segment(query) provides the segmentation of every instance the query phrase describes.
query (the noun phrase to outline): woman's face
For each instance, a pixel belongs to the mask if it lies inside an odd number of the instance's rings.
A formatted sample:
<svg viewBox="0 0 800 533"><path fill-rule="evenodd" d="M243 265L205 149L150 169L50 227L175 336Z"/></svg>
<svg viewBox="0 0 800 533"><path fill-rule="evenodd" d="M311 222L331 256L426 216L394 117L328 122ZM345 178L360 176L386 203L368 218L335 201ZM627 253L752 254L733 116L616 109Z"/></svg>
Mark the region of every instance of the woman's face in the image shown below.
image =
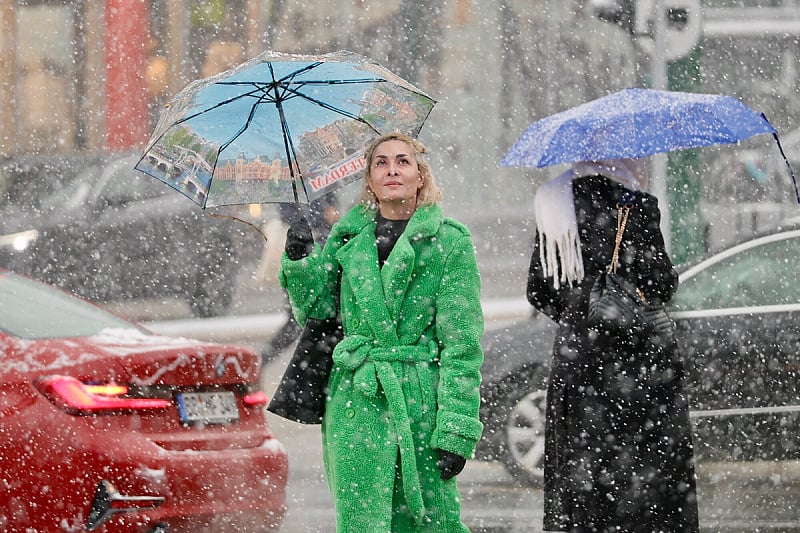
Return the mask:
<svg viewBox="0 0 800 533"><path fill-rule="evenodd" d="M382 205L387 203L415 205L417 194L422 185L422 180L419 168L412 147L402 140L390 140L382 143L375 148L369 170L369 186Z"/></svg>

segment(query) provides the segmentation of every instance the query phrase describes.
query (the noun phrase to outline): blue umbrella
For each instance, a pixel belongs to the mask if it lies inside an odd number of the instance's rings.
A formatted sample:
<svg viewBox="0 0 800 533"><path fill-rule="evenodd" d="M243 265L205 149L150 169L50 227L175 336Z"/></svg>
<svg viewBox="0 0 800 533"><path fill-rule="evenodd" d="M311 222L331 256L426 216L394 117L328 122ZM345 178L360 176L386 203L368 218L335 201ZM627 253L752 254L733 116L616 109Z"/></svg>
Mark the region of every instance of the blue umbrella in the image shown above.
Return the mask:
<svg viewBox="0 0 800 533"><path fill-rule="evenodd" d="M629 88L538 120L528 127L501 160L500 166L515 166L539 168L558 164L613 159L646 157L654 154L712 145L735 143L760 134L772 134L784 158L795 186L798 203L800 199L794 174L783 152L775 129L763 114L757 113L730 96Z"/></svg>
<svg viewBox="0 0 800 533"><path fill-rule="evenodd" d="M416 137L435 103L420 90L383 67L359 55L345 51L319 55L295 55L268 51L228 71L191 83L167 104L140 160L135 168L160 180L187 196L203 208L242 204L277 202L309 202L361 177L364 169L363 150L379 134L397 131Z"/></svg>

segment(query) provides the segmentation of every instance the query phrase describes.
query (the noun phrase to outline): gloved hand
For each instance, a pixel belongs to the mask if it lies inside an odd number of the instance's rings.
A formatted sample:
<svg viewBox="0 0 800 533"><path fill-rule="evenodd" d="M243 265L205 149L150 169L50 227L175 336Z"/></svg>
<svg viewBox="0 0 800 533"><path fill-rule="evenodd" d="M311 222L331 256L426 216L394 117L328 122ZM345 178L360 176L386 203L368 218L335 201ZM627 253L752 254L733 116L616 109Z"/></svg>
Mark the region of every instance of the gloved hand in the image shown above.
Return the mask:
<svg viewBox="0 0 800 533"><path fill-rule="evenodd" d="M301 217L296 222L292 223L287 232L285 250L289 259L295 261L306 257L312 252L314 242L311 228L305 217Z"/></svg>
<svg viewBox="0 0 800 533"><path fill-rule="evenodd" d="M441 472L441 477L443 480L447 480L459 474L465 466L466 462L465 458L459 455L438 448L439 459L437 465Z"/></svg>

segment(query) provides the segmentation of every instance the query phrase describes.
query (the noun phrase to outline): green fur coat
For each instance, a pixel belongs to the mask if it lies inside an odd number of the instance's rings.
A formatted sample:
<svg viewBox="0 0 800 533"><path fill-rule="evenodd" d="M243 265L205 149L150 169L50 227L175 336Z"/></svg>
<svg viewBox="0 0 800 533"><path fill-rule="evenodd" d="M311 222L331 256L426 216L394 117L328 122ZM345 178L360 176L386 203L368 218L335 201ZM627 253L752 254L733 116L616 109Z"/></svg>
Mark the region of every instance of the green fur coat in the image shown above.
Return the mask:
<svg viewBox="0 0 800 533"><path fill-rule="evenodd" d="M443 481L437 466L438 448L470 458L483 431L479 413L482 354L480 343L484 325L480 301L480 280L471 235L463 225L443 217L440 206L419 206L383 267L379 270L375 232L375 212L359 205L351 209L332 229L324 248L299 261L290 261L284 252L280 277L282 286L288 290L297 322L330 316L335 312L334 294L341 266L340 309L345 336L333 352L334 366L322 429L325 470L335 504L338 533L425 531L444 533L469 531L460 521L460 497L455 478Z"/></svg>

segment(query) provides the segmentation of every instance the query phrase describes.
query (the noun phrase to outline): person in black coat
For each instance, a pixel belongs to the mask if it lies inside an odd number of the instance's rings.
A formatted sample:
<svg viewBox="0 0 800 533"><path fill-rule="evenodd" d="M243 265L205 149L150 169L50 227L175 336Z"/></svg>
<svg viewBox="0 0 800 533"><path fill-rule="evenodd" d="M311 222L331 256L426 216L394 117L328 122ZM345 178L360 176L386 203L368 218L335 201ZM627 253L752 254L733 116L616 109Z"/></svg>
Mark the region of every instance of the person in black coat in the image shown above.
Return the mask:
<svg viewBox="0 0 800 533"><path fill-rule="evenodd" d="M278 207L281 221L290 226L294 224L303 218L307 221L317 242L324 245L333 224L338 220L340 215L336 193L328 193L309 204L279 203ZM286 320L274 335L261 349L262 367L274 359L297 339L302 330L294 318L288 298L284 292L284 308L286 315Z"/></svg>
<svg viewBox="0 0 800 533"><path fill-rule="evenodd" d="M595 280L611 262L617 226L617 206L620 200L633 202L620 250L618 273L637 284L649 301L668 302L679 283L662 238L657 198L646 193L647 177L641 160L616 160L576 164L567 172L538 188L535 201L537 235L528 276L527 297L531 304L559 323L548 386L544 480L544 529L550 531L591 532L698 532L698 518L692 444L687 401L682 391L683 367L672 345L657 347L637 339L614 337L586 326L589 293Z"/></svg>

